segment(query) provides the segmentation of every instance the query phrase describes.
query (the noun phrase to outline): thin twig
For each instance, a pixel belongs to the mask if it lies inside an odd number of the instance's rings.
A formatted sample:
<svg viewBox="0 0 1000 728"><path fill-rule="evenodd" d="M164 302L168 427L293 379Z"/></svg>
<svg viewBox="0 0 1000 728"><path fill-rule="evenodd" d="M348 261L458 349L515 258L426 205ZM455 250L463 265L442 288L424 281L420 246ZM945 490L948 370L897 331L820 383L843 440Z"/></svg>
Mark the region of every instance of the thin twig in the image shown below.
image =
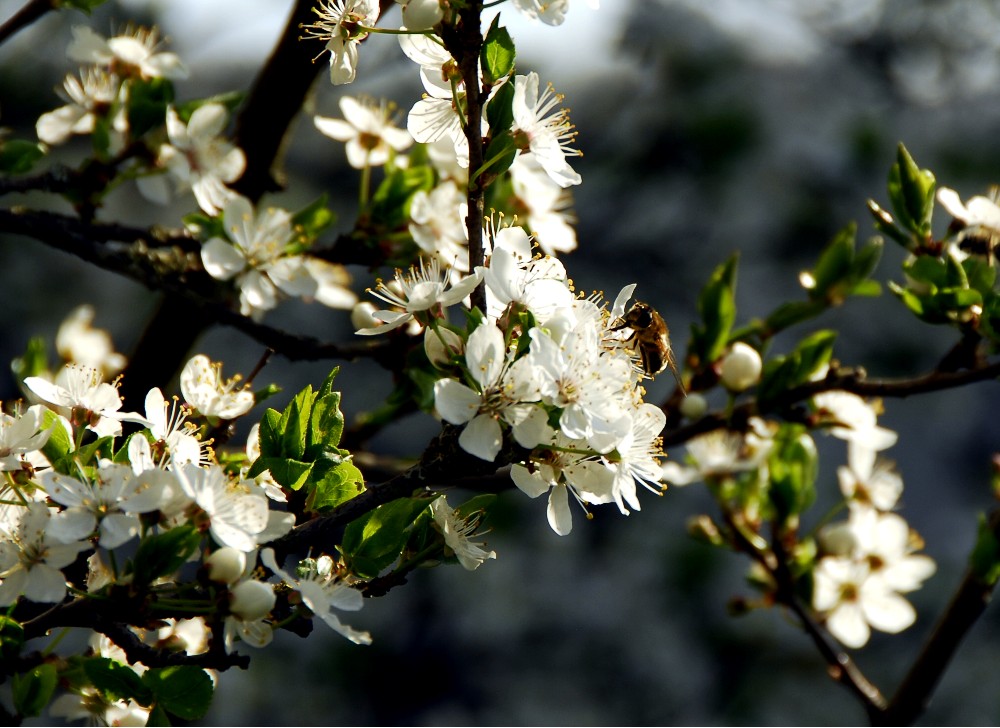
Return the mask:
<svg viewBox="0 0 1000 728"><path fill-rule="evenodd" d="M30 0L26 4L0 25L0 45L21 30L56 8L55 0Z"/></svg>

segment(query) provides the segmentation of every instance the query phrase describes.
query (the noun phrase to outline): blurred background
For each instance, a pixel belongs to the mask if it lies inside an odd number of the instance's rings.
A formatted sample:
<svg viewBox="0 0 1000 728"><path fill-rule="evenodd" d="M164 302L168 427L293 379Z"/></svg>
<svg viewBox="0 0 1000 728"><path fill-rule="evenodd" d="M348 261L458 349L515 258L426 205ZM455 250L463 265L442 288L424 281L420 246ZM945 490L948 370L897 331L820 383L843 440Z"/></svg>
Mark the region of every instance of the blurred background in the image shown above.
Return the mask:
<svg viewBox="0 0 1000 728"><path fill-rule="evenodd" d="M682 354L700 288L716 264L739 251L739 322L765 315L780 302L803 296L796 279L838 229L857 220L862 241L872 232L864 201L886 202L885 180L899 142L965 199L1000 180L1000 8L985 0L604 0L599 11L573 0L566 23L558 29L531 22L501 5L518 50L518 71L536 70L566 96L585 156L574 163L585 182L575 190L580 250L563 258L579 289L616 292L627 282L665 315ZM725 609L731 596L753 594L744 581L747 561L693 542L685 533L685 520L712 507L698 485L643 499L643 510L625 518L609 507L562 539L545 524L544 504L511 492L501 496L489 543L499 557L470 575L457 567L422 571L348 621L376 638L371 648L357 648L319 626L308 641L280 633L274 646L255 655L250 670L225 673L206 724L553 724L864 724L864 712L826 674L825 665L793 621L773 609L733 619ZM901 636L877 635L857 656L860 667L890 695L963 575L978 512L990 508L990 457L998 446L1000 394L989 384L887 403L881 422L901 434L891 451L906 484L902 513L926 540L939 571L913 599L921 618ZM158 24L193 73L176 87L181 100L247 87L283 27L290 0L117 0L87 18L78 13L51 14L0 48L0 123L29 139L38 115L60 104L52 90L73 66L64 53L72 25L84 23L107 35L129 21ZM122 352L129 353L156 307L155 293L26 239L0 238L5 313L0 319L0 362L19 355L32 334L53 338L60 321L77 305L90 302ZM835 356L883 378L926 372L955 341L955 334L919 323L886 291L880 298L857 300L775 342L779 354L816 327L840 330ZM1000 719L1000 680L994 668L1000 620L990 609L947 671L922 724L992 725ZM340 149L301 117L287 152L288 191L267 200L293 209L326 190L349 228L358 179ZM336 117L341 94L386 96L405 111L422 93L416 73L393 38L372 36L362 47L357 84L336 89L321 78L308 111ZM266 322L332 341L353 336L346 314L290 301L268 315ZM378 404L390 385L372 364L346 364L338 380L348 417ZM251 370L262 347L232 330L215 328L196 347L225 363L226 374ZM101 219L176 225L193 200L165 209L138 203L133 187L114 192ZM257 381L283 385L275 407L306 383L319 384L333 363L293 364L276 356ZM381 454L415 455L436 428L420 415L388 429L373 444ZM821 439L820 512L837 497L836 468L846 457L842 441ZM889 241L876 278L899 281L903 253ZM59 148L53 158L73 164L86 153L86 143ZM672 382L661 376L646 399L661 402ZM2 375L0 398L19 396L13 377ZM22 0L0 0L0 19L10 16ZM358 293L371 283L366 271L357 270ZM15 201L49 206L49 197Z"/></svg>

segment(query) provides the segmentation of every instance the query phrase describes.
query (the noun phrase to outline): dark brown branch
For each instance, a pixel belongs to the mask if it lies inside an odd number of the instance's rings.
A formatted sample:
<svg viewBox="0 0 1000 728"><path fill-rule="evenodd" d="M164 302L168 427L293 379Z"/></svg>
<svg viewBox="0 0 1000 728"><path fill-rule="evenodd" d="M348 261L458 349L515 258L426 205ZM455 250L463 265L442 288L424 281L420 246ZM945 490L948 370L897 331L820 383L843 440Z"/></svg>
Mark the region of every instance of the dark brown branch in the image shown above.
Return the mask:
<svg viewBox="0 0 1000 728"><path fill-rule="evenodd" d="M830 641L801 604L796 596L794 578L788 567L789 556L784 551L778 538L773 539L772 549L762 549L750 541L736 523L734 514L723 508L723 517L728 527L736 549L745 553L759 563L772 578L776 586L774 597L776 602L788 608L798 619L804 630L813 642L828 665L830 676L846 687L863 705L869 717L874 722L887 703L877 687L868 680L849 656L840 650Z"/></svg>
<svg viewBox="0 0 1000 728"><path fill-rule="evenodd" d="M726 427L733 421L743 421L754 415L786 411L818 394L833 391L844 391L867 397L882 397L903 398L913 395L945 390L1000 377L1000 362L992 362L977 368L953 372L936 370L910 379L886 380L867 380L864 370L846 370L830 373L825 379L793 387L767 403L766 408L760 407L755 399L733 409L731 413L721 412L708 413L690 424L667 431L663 436L663 446L682 444L695 436Z"/></svg>
<svg viewBox="0 0 1000 728"><path fill-rule="evenodd" d="M958 590L935 626L928 640L884 712L874 723L878 725L910 725L924 712L939 681L961 643L972 627L981 616L991 600L995 585L986 583L971 570L965 576ZM994 535L1000 538L1000 510L994 510L989 516L989 525Z"/></svg>
<svg viewBox="0 0 1000 728"><path fill-rule="evenodd" d="M55 8L55 0L30 0L0 25L0 45L21 30L34 22Z"/></svg>
<svg viewBox="0 0 1000 728"><path fill-rule="evenodd" d="M446 24L442 27L442 38L446 48L457 62L465 89L466 108L464 112L466 124L464 129L469 145L469 162L470 178L467 193L468 210L466 224L468 234L470 271L485 264L483 237L485 182L482 174L475 176L484 164L484 146L481 124L486 94L481 84L480 71L480 55L483 41L481 27L482 1L472 0L459 12L459 22L453 27ZM481 310L486 311L485 284L480 284L471 295L471 304Z"/></svg>
<svg viewBox="0 0 1000 728"><path fill-rule="evenodd" d="M387 347L384 342L367 340L346 344L323 342L312 337L295 335L252 320L218 301L214 281L192 261L185 262L185 252L166 249L162 239L154 246L146 241L157 241L157 232L120 226L82 222L75 218L53 213L43 213L15 208L0 210L0 232L25 235L105 269L128 277L155 291L177 296L198 307L200 319L233 327L291 360L306 360L351 359L375 355ZM190 246L192 240L177 239L178 246ZM108 245L113 241L125 242L129 245ZM153 256L152 247L161 248Z"/></svg>

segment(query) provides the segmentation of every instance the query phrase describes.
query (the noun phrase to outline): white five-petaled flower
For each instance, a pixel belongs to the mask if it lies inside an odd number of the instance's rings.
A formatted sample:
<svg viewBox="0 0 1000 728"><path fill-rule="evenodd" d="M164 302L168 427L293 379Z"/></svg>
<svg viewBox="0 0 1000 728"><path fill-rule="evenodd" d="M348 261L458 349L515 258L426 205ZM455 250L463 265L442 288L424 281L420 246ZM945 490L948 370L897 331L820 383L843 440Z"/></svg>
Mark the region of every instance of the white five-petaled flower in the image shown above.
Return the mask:
<svg viewBox="0 0 1000 728"><path fill-rule="evenodd" d="M408 227L410 233L416 243L425 253L458 271L467 272L469 268L468 231L465 224L468 208L466 195L454 180L447 180L438 184L430 192L418 190L411 199L409 208L411 221Z"/></svg>
<svg viewBox="0 0 1000 728"><path fill-rule="evenodd" d="M471 571L476 569L488 559L496 559L495 551L487 551L480 545L470 540L475 533L479 525L479 518L475 516L468 518L463 518L458 510L453 510L447 502L446 496L442 495L433 501L430 506L433 518L445 539L445 544L456 556L463 568Z"/></svg>
<svg viewBox="0 0 1000 728"><path fill-rule="evenodd" d="M974 196L966 203L962 203L961 199L955 190L943 186L937 193L937 200L948 213L968 227L980 227L985 228L995 233L1000 233L1000 207L995 199L979 195Z"/></svg>
<svg viewBox="0 0 1000 728"><path fill-rule="evenodd" d="M548 25L556 26L562 24L569 9L569 0L515 0L514 5L517 9L530 18L539 20Z"/></svg>
<svg viewBox="0 0 1000 728"><path fill-rule="evenodd" d="M222 104L208 103L195 109L186 125L172 107L168 108L166 126L170 143L161 145L157 164L166 168L169 176L173 177L178 193L191 189L202 211L215 216L236 193L226 186L238 180L245 170L246 160L243 151L220 136L228 121L228 113ZM172 192L163 174L138 178L139 189L148 200L163 204L169 202Z"/></svg>
<svg viewBox="0 0 1000 728"><path fill-rule="evenodd" d="M179 404L175 396L172 402L167 402L159 388L152 388L147 394L145 401L146 418L150 422L149 431L153 438L160 459L171 460L176 464L207 462L207 444L202 443L192 432L193 428L184 426L189 409ZM145 438L132 438L138 442L145 442Z"/></svg>
<svg viewBox="0 0 1000 728"><path fill-rule="evenodd" d="M529 447L538 443L525 441L520 430L528 411L535 408L528 403L539 400L540 395L529 361L524 357L512 363L508 360L503 334L495 324L485 320L469 336L465 349L466 367L475 385L475 389L456 380L447 378L438 380L434 385L435 407L444 420L456 425L465 425L459 437L459 444L466 452L488 461L494 461L503 444L501 420L513 426L515 439Z"/></svg>
<svg viewBox="0 0 1000 728"><path fill-rule="evenodd" d="M532 236L544 253L554 255L560 252L569 252L577 249L577 236L573 225L576 220L570 209L572 205L572 196L569 190L562 187L550 178L532 154L517 156L509 169L519 222Z"/></svg>
<svg viewBox="0 0 1000 728"><path fill-rule="evenodd" d="M875 508L881 511L888 511L894 508L903 490L902 478L893 469L891 461L876 460L876 451L858 442L850 442L848 448L848 465L838 467L838 479L842 494L849 499L849 504Z"/></svg>
<svg viewBox="0 0 1000 728"><path fill-rule="evenodd" d="M581 505L611 503L614 499L613 489L614 472L595 456L581 450L582 442L568 437L559 430L553 431L549 428L550 435L546 443L534 451L528 464L514 464L511 469L511 477L516 486L529 497L535 498L548 492L547 517L550 526L557 535L568 535L572 529L572 515L569 500L571 494Z"/></svg>
<svg viewBox="0 0 1000 728"><path fill-rule="evenodd" d="M35 405L28 408L23 414L11 415L0 412L0 471L10 471L22 469L28 461L26 456L39 450L46 445L52 433L52 427L42 429L44 408L40 405Z"/></svg>
<svg viewBox="0 0 1000 728"><path fill-rule="evenodd" d="M880 513L870 507L852 508L840 541L848 546L843 553L825 556L818 561L814 574L813 607L824 615L827 628L841 643L854 648L861 647L869 640L870 628L896 634L914 623L917 613L902 594L916 590L935 572L935 564L929 557L913 553L915 540L909 527L901 517L893 513Z"/></svg>
<svg viewBox="0 0 1000 728"><path fill-rule="evenodd" d="M379 281L375 290L368 289L371 294L385 302L402 310L378 310L371 315L383 323L379 326L357 330L358 335L373 335L387 332L403 325L414 319L415 314L451 306L463 300L473 291L480 281L480 274L476 273L461 279L449 288L447 270L443 271L437 259L421 259L419 266L411 266L408 275L397 269L393 282L389 284Z"/></svg>
<svg viewBox="0 0 1000 728"><path fill-rule="evenodd" d="M76 425L84 424L99 436L116 436L122 433L122 421L136 422L148 427L149 422L136 412L119 412L122 402L116 386L103 382L101 373L92 367L67 364L57 375L54 383L40 377L29 377L24 380L25 385L41 399L58 407L71 410L71 422Z"/></svg>
<svg viewBox="0 0 1000 728"><path fill-rule="evenodd" d="M252 203L245 197L235 195L225 204L222 216L228 238L213 237L202 246L201 255L203 266L212 277L222 281L235 278L240 290L241 313L257 320L277 305L279 291L287 295L315 299L333 308L350 308L356 301L356 295L346 287L350 281L349 273L343 267L304 255L289 253L290 248L294 247L292 217L287 210L271 207L255 215Z"/></svg>
<svg viewBox="0 0 1000 728"><path fill-rule="evenodd" d="M581 177L566 160L566 156L580 156L581 152L569 146L576 139L576 133L565 108L550 114L554 107L562 101L562 97L549 86L539 94L539 75L533 72L526 76L518 75L514 80L513 112L514 122L512 134L522 151L530 152L545 171L560 187L567 187L581 183Z"/></svg>
<svg viewBox="0 0 1000 728"><path fill-rule="evenodd" d="M34 502L21 509L16 520L10 528L0 532L0 606L7 606L13 603L21 596L35 602L52 603L61 601L66 595L66 578L60 570L72 564L80 552L90 548L90 543L81 539L89 533L85 524L73 534L65 532L57 536L49 531L51 517L49 508L42 502Z"/></svg>
<svg viewBox="0 0 1000 728"><path fill-rule="evenodd" d="M618 445L614 457L607 456L603 459L614 474L612 489L615 501L623 514L628 515L627 504L636 510L641 510L636 491L636 485L640 484L652 492L662 495L662 467L660 463L662 452L659 436L666 423L666 416L661 408L649 403L643 403L632 415L632 429L628 436Z"/></svg>
<svg viewBox="0 0 1000 728"><path fill-rule="evenodd" d="M66 76L63 83L64 92L60 94L69 103L59 108L41 115L36 124L36 132L40 140L51 145L62 144L75 134L89 134L93 132L96 122L111 112L118 98L122 80L99 67L91 67L80 71L79 79L71 74ZM111 128L110 151L115 154L123 145L124 134L129 128L123 107L115 116Z"/></svg>
<svg viewBox="0 0 1000 728"><path fill-rule="evenodd" d="M877 415L875 407L856 394L838 390L820 393L814 396L813 402L824 422L831 425L829 431L834 436L870 449L874 451L881 451L894 445L898 438L897 433L877 425Z"/></svg>
<svg viewBox="0 0 1000 728"><path fill-rule="evenodd" d="M137 76L144 79L165 78L176 80L186 78L188 73L177 55L171 52L156 52L159 45L158 33L155 28L141 28L127 29L123 34L106 39L85 26L77 26L72 29L74 37L67 50L68 57L75 61L103 66L120 76Z"/></svg>
<svg viewBox="0 0 1000 728"><path fill-rule="evenodd" d="M93 307L85 304L77 307L63 320L57 332L55 342L56 348L61 357L69 363L79 364L101 370L105 376L110 377L123 370L127 362L125 355L116 352L110 334L105 330L92 327L96 312Z"/></svg>
<svg viewBox="0 0 1000 728"><path fill-rule="evenodd" d="M45 471L40 477L40 484L50 498L68 509L53 516L50 528L57 527L66 517L73 517L76 522L88 522L90 532L99 525L99 544L106 549L114 549L138 535L140 523L138 514L158 510L170 495L164 490L165 482L156 471L137 475L129 465L102 461L92 480L85 481L52 471Z"/></svg>
<svg viewBox="0 0 1000 728"><path fill-rule="evenodd" d="M253 408L255 401L253 393L244 387L239 387L239 376L223 381L221 373L221 363L213 363L207 356L199 354L189 360L182 371L180 378L180 387L185 401L201 415L228 420L237 418Z"/></svg>
<svg viewBox="0 0 1000 728"><path fill-rule="evenodd" d="M373 27L379 17L380 7L378 0L320 0L319 7L312 10L319 18L315 23L303 26L306 38L316 39L326 41L325 51L330 53L330 79L334 86L354 82L358 59L358 45L369 34L365 28Z"/></svg>
<svg viewBox="0 0 1000 728"><path fill-rule="evenodd" d="M210 532L217 543L244 551L250 551L258 547L268 526L269 516L267 500L264 496L252 491L244 485L231 483L224 470L218 465L200 467L194 464L187 464L173 468L182 491L210 518Z"/></svg>
<svg viewBox="0 0 1000 728"><path fill-rule="evenodd" d="M342 623L333 610L357 611L363 607L363 598L361 593L338 578L333 569L333 563L329 556L322 556L314 561L309 560L304 577L297 579L282 569L277 563L273 549L267 547L261 551L261 562L277 576L293 589L299 592L305 605L330 628L356 644L370 644L372 640L368 632L357 630Z"/></svg>
<svg viewBox="0 0 1000 728"><path fill-rule="evenodd" d="M318 116L314 117L314 124L319 131L330 138L344 142L349 165L357 169L385 165L393 152L400 152L412 145L413 140L407 131L397 128L390 118L392 109L385 100L379 103L367 98L357 99L347 96L340 98L339 105L344 118L340 119Z"/></svg>
<svg viewBox="0 0 1000 728"><path fill-rule="evenodd" d="M746 433L736 432L723 429L715 430L693 438L686 445L688 458L693 464L685 466L671 460L664 464L662 470L662 480L680 486L707 479L724 477L765 467L772 444L767 432L767 426L763 421L753 418Z"/></svg>

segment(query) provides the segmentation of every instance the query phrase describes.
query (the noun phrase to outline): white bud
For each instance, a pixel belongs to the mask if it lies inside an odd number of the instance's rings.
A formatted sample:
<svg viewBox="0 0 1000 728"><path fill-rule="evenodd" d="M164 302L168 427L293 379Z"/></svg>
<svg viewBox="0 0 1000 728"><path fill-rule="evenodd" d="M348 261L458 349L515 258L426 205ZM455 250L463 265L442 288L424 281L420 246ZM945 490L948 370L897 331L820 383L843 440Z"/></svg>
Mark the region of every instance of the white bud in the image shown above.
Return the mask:
<svg viewBox="0 0 1000 728"><path fill-rule="evenodd" d="M356 304L353 308L351 314L351 323L355 330L366 328L372 328L381 325L383 322L375 318L373 314L378 308L370 302L364 301Z"/></svg>
<svg viewBox="0 0 1000 728"><path fill-rule="evenodd" d="M433 329L429 327L424 330L424 346L426 355L433 365L440 367L450 364L453 357L463 351L464 343L461 337L456 333L442 326Z"/></svg>
<svg viewBox="0 0 1000 728"><path fill-rule="evenodd" d="M443 12L439 0L410 0L402 8L403 25L409 30L427 30L440 23L443 17Z"/></svg>
<svg viewBox="0 0 1000 728"><path fill-rule="evenodd" d="M708 404L704 396L698 393L690 393L680 402L680 411L687 419L697 419L703 416L707 412Z"/></svg>
<svg viewBox="0 0 1000 728"><path fill-rule="evenodd" d="M233 583L240 579L246 567L246 553L231 547L223 547L215 551L205 559L204 563L208 571L208 576L211 581L227 584Z"/></svg>
<svg viewBox="0 0 1000 728"><path fill-rule="evenodd" d="M844 521L827 525L821 528L817 535L817 539L820 547L824 553L839 556L849 556L857 546L857 540L848 522Z"/></svg>
<svg viewBox="0 0 1000 728"><path fill-rule="evenodd" d="M274 607L276 599L272 586L259 581L249 580L240 583L230 590L230 610L232 614L243 620L250 621L262 618L268 614Z"/></svg>
<svg viewBox="0 0 1000 728"><path fill-rule="evenodd" d="M745 390L759 381L762 369L762 361L759 353L752 347L742 342L736 342L722 361L720 373L723 384L731 391L738 392Z"/></svg>

